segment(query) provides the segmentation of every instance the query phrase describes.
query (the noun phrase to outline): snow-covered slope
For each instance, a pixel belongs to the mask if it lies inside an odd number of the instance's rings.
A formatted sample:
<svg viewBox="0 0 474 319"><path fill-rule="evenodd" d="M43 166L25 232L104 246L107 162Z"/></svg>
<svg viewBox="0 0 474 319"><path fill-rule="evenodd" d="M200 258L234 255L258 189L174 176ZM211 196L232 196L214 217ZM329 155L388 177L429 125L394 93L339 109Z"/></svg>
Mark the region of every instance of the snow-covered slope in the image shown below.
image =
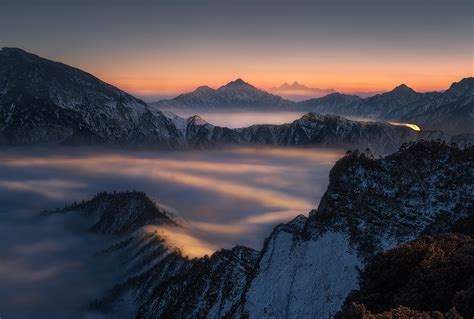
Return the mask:
<svg viewBox="0 0 474 319"><path fill-rule="evenodd" d="M245 296L242 315L251 318L329 318L337 312L346 296L357 284L358 268L363 262L350 245L348 236L344 232L328 231L313 239L305 239L304 227L307 221L305 217L300 217L291 223L277 227L266 242L253 279Z"/></svg>
<svg viewBox="0 0 474 319"><path fill-rule="evenodd" d="M420 136L405 127L397 127L384 123L350 121L343 118L310 113L292 123L280 125L257 125L242 129L232 129L214 126L196 115L186 120L167 111L164 115L157 106L150 106L138 99L84 72L60 63L47 60L18 49L5 48L0 51L0 145L55 145L60 144L79 145L100 143L130 147L163 148L206 147L222 146L230 144L310 145L351 149L364 149L368 147L377 153L385 153L396 150L402 143L416 139ZM237 106L254 110L261 108L294 108L294 103L260 90L239 79L216 90L203 86L191 94L181 96L172 102L190 105L209 105L231 108ZM388 111L416 99L421 95L402 85L393 91L364 100L356 97L334 94L310 102L304 107L315 108L321 111L341 105L358 105L363 102L366 108L378 116L380 109ZM444 105L453 99L465 101L455 105L456 112L449 113L464 123L468 123L472 117L462 115L472 106L472 81L466 79L452 86L449 90L441 94L434 105L426 108L433 110L430 121L441 120L444 115L435 115L444 112Z"/></svg>
<svg viewBox="0 0 474 319"><path fill-rule="evenodd" d="M142 145L150 147L172 147L179 143L180 135L175 126L159 112L152 113L146 103L100 80L89 74L64 64L47 60L19 49L3 48L0 52L0 144L51 144L66 143L83 144L88 142L127 145Z"/></svg>
<svg viewBox="0 0 474 319"><path fill-rule="evenodd" d="M256 267L255 274L243 299L241 314L253 318L329 318L339 309L348 293L359 285L357 268L362 268L367 261L377 253L417 237L423 230L448 221L454 221L474 212L474 151L472 147L464 150L433 142L421 142L405 148L399 152L385 158L376 160L359 153L349 155L338 162L331 172L329 187L317 211L312 211L306 220L301 217L289 224L277 227L271 236L267 239Z"/></svg>
<svg viewBox="0 0 474 319"><path fill-rule="evenodd" d="M161 110L196 112L227 111L234 111L249 110L253 111L274 110L288 110L294 107L296 103L282 98L259 89L247 83L240 79L236 79L215 90L207 86L201 86L192 92L180 95L171 100L163 100L151 104Z"/></svg>
<svg viewBox="0 0 474 319"><path fill-rule="evenodd" d="M445 92L437 92L419 93L403 84L386 93L380 94L364 99L359 99L339 94L332 94L325 97L299 102L296 108L302 108L308 111L346 116L351 116L381 120L396 121L408 123L415 123L426 130L441 130L451 134L474 133L474 78L470 77L454 83Z"/></svg>
<svg viewBox="0 0 474 319"><path fill-rule="evenodd" d="M322 147L328 147L348 149L364 149L369 148L378 154L384 154L392 152L398 149L402 143L418 139L418 133L406 127L390 125L389 123L379 122L361 122L348 120L339 116L325 115L314 113L308 113L299 119L291 123L282 125L256 125L246 128L238 130L249 144L292 145L298 146L311 145Z"/></svg>
<svg viewBox="0 0 474 319"><path fill-rule="evenodd" d="M198 318L202 317L211 318L221 318L233 314L235 308L239 303L247 283L248 278L258 256L258 252L245 247L238 246L230 250L221 250L208 257L201 258L190 262L191 266L172 279L158 286L148 300L141 308L137 318Z"/></svg>
<svg viewBox="0 0 474 319"><path fill-rule="evenodd" d="M93 304L93 308L112 315L126 305L132 317L136 315L140 318L166 318L171 316L185 318L330 318L338 311L351 290L358 288L359 271L378 253L414 239L424 233L437 234L453 228L459 221L474 218L474 150L472 146L463 149L440 142L418 142L405 145L397 152L384 158L375 159L369 154L352 151L336 163L330 174L330 184L317 209L310 212L308 217L301 215L289 223L278 225L265 241L260 252L243 247L217 251L209 257L193 258L185 257L182 252L158 232L147 230L146 226L151 224L169 227L180 227L170 219L166 212L141 193L100 194L90 201L72 205L54 213L79 213L90 221L90 230L116 240L96 255L106 258L114 258L123 268L122 278L112 289Z"/></svg>
<svg viewBox="0 0 474 319"><path fill-rule="evenodd" d="M392 125L385 122L367 122L353 121L337 116L309 113L291 123L279 125L254 125L246 128L232 129L212 125L199 116L195 115L185 120L165 110L164 114L179 127L183 137L185 146L191 148L213 147L231 145L259 145L298 146L311 146L327 148L358 149L370 149L377 154L385 154L395 151L404 143L422 138L426 139L441 138L448 141L452 138L448 134L417 132L405 126Z"/></svg>

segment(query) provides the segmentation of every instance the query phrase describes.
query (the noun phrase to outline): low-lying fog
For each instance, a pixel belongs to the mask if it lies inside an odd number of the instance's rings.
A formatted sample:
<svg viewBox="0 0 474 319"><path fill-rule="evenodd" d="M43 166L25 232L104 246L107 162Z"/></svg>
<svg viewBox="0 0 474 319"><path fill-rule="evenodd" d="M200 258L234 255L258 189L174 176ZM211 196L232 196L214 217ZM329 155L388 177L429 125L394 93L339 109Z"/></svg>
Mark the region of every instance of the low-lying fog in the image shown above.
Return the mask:
<svg viewBox="0 0 474 319"><path fill-rule="evenodd" d="M218 126L233 128L239 128L246 127L257 124L279 124L290 123L309 112L281 112L277 111L273 112L214 112L210 113L195 111L197 112L182 112L178 110L172 110L172 112L182 117L187 118L197 114L209 123Z"/></svg>
<svg viewBox="0 0 474 319"><path fill-rule="evenodd" d="M260 249L264 239L276 224L289 221L298 214L307 214L310 209L317 207L318 201L327 187L329 170L344 152L313 149L249 148L206 151L143 152L101 151L90 149L27 150L18 148L2 150L0 157L0 276L0 316L7 318L29 318L34 310L35 317L54 318L52 314L61 313L57 318L88 303L114 276L113 268L96 264L92 271L90 259L101 243L94 236L88 235L78 222L70 220L68 216L47 218L35 216L40 211L64 206L72 202L90 199L96 192L140 190L171 210L176 218L190 230L185 234L166 234L174 244L191 247L186 252L192 257L238 244ZM62 307L59 313L57 307Z"/></svg>

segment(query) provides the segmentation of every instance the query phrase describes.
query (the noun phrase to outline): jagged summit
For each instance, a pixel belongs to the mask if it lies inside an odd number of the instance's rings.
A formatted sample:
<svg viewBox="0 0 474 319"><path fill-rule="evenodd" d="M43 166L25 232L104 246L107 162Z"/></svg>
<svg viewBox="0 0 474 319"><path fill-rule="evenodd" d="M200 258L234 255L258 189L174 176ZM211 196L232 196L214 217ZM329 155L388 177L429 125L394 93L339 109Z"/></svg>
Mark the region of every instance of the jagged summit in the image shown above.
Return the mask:
<svg viewBox="0 0 474 319"><path fill-rule="evenodd" d="M237 79L226 84L226 86L237 85L243 85L248 84L248 83L244 81L240 78L237 78Z"/></svg>
<svg viewBox="0 0 474 319"><path fill-rule="evenodd" d="M448 90L444 92L449 92L453 93L457 95L461 95L465 94L474 95L474 77L466 77L468 78L463 78L461 81L452 83Z"/></svg>
<svg viewBox="0 0 474 319"><path fill-rule="evenodd" d="M41 57L35 54L28 52L23 49L14 47L4 47L0 49L0 55L19 56L26 57L28 56L37 58L41 58Z"/></svg>
<svg viewBox="0 0 474 319"><path fill-rule="evenodd" d="M198 87L193 91L194 93L201 92L214 92L216 91L212 88L206 85L203 85Z"/></svg>
<svg viewBox="0 0 474 319"><path fill-rule="evenodd" d="M193 115L187 119L188 124L192 124L203 125L209 124L208 122L203 119L203 118L198 115Z"/></svg>
<svg viewBox="0 0 474 319"><path fill-rule="evenodd" d="M216 91L222 91L232 89L230 90L237 89L246 89L260 91L260 90L255 87L247 82L244 81L240 78L237 79L228 83L223 86L222 86Z"/></svg>
<svg viewBox="0 0 474 319"><path fill-rule="evenodd" d="M400 84L400 85L396 87L391 91L390 92L396 93L400 93L404 94L409 93L415 93L417 92L405 84Z"/></svg>
<svg viewBox="0 0 474 319"><path fill-rule="evenodd" d="M297 81L294 81L294 82L290 84L291 83L286 82L279 86L280 87L275 87L271 89L274 90L287 90L294 89L298 90L298 89L302 90L311 89L306 86L307 85L301 84Z"/></svg>
<svg viewBox="0 0 474 319"><path fill-rule="evenodd" d="M13 47L3 47L0 49L0 53L2 54L6 54L11 53L11 54L16 53L30 54L32 55L34 54L28 53L24 50L19 48Z"/></svg>
<svg viewBox="0 0 474 319"><path fill-rule="evenodd" d="M271 110L286 109L295 105L295 103L264 91L246 82L239 78L222 86L215 90L205 86L199 88L192 92L182 94L173 99L160 101L151 104L159 110L167 110L176 112L179 110L194 111L203 111L207 112L212 111L227 111L247 109L248 110L264 110L273 109Z"/></svg>
<svg viewBox="0 0 474 319"><path fill-rule="evenodd" d="M103 234L128 234L144 226L153 224L158 225L178 225L169 217L169 213L148 197L145 193L135 191L129 192L109 193L105 192L97 194L90 200L78 204L76 203L63 209L59 212L80 212L90 216L92 213L95 218L95 223L91 228L92 232Z"/></svg>

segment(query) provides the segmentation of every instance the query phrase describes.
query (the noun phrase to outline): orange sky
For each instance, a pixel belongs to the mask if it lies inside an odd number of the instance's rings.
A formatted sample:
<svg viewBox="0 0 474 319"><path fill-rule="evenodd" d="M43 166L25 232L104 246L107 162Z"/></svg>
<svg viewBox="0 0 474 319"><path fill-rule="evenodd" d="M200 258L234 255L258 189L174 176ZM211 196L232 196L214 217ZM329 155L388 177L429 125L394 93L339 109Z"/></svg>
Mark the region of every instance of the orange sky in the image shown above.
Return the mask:
<svg viewBox="0 0 474 319"><path fill-rule="evenodd" d="M474 40L472 15L474 4L473 0L277 0L250 0L228 1L217 0L179 1L158 0L44 1L15 0L6 2L0 11L0 30L7 30L0 39L0 46L19 47L31 52L78 67L140 97L166 95L170 96L190 91L201 85L218 87L238 77L265 90L286 82L298 81L310 87L329 88L344 92L388 90L402 83L421 91L446 89L452 82L473 75Z"/></svg>
<svg viewBox="0 0 474 319"><path fill-rule="evenodd" d="M451 83L474 74L473 57L468 53L454 53L450 55L433 56L407 55L388 56L378 55L376 51L372 56L347 56L343 54L325 55L302 55L291 58L276 56L265 56L266 52L260 52L260 55L254 55L250 61L238 55L231 57L227 54L223 56L210 54L206 57L197 58L183 53L179 57L154 59L151 54L137 53L137 57L132 59L125 65L118 60L109 57L99 58L93 62L77 60L74 64L131 93L141 96L173 95L191 91L202 84L216 88L239 77L262 89L268 89L286 82L298 81L310 87L331 88L343 92L389 90L403 82L418 91L442 90L448 88Z"/></svg>

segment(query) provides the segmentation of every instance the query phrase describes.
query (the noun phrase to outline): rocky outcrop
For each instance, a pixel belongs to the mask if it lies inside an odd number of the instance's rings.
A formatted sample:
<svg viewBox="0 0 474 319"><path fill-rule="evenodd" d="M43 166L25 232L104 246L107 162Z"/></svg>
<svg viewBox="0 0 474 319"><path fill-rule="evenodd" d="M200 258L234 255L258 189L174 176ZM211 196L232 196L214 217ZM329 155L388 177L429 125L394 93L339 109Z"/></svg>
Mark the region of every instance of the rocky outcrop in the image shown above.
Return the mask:
<svg viewBox="0 0 474 319"><path fill-rule="evenodd" d="M370 261L361 275L360 289L352 292L346 301L342 311L338 314L337 318L375 318L375 314L383 314L397 308L403 307L405 315L399 318L409 318L408 308L414 313L420 312L431 313L437 312L442 319L442 313L451 318L458 317L470 318L474 316L474 239L467 235L449 233L445 235L435 237L423 236L412 242L405 244L376 256Z"/></svg>

